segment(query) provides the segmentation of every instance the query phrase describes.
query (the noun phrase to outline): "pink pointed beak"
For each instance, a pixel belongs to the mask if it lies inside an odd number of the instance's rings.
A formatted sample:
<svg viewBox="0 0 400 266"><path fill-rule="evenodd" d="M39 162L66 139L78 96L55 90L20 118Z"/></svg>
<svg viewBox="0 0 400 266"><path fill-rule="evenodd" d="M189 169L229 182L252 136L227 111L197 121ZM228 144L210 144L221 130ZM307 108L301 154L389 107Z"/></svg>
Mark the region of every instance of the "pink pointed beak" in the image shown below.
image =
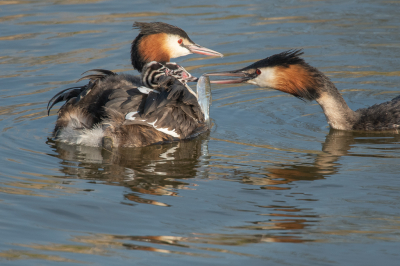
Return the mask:
<svg viewBox="0 0 400 266"><path fill-rule="evenodd" d="M212 56L218 56L223 57L223 54L220 53L215 51L201 46L196 44L192 44L194 45L185 45L186 48L190 50L189 51L193 53L205 55Z"/></svg>

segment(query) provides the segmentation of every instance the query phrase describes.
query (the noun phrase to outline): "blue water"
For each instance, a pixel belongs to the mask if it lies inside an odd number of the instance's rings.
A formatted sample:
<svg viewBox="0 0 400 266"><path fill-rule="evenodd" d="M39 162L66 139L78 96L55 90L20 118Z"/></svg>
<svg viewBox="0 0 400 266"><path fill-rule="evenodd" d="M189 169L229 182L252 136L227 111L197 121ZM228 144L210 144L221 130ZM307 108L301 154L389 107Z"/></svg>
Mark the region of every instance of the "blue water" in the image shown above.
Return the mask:
<svg viewBox="0 0 400 266"><path fill-rule="evenodd" d="M304 60L329 75L353 110L391 99L400 94L400 22L398 18L400 1L302 1L298 0L268 1L144 1L49 0L45 1L3 0L0 7L0 265L191 265L264 265L398 265L400 260L400 136L392 134L372 134L330 131L321 108L315 102L307 103L280 92L248 85L213 85L213 103L210 111L213 124L212 132L194 140L109 153L96 148L55 143L50 138L57 115L56 108L47 116L46 106L49 99L60 90L73 86L83 72L95 68L131 73L129 45L138 32L131 27L134 21L161 21L182 27L196 43L225 54L224 59L192 55L174 60L196 76L209 72L235 69L287 49L304 48Z"/></svg>

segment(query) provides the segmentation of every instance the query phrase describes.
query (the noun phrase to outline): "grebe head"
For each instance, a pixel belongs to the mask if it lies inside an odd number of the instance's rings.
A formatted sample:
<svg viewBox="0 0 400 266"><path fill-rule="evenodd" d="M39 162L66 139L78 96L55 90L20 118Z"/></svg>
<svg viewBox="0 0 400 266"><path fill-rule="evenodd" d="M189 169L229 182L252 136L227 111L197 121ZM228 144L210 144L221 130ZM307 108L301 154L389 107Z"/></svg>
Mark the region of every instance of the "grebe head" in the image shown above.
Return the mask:
<svg viewBox="0 0 400 266"><path fill-rule="evenodd" d="M133 27L140 30L139 34L132 43L131 52L131 59L133 67L139 71L141 71L145 64L154 61L164 63L169 62L171 58L175 58L187 55L193 53L212 56L223 56L222 54L196 44L191 40L186 32L180 28L166 23L160 22L144 23L146 22L134 22Z"/></svg>
<svg viewBox="0 0 400 266"><path fill-rule="evenodd" d="M258 61L242 69L224 72L207 73L208 76L224 76L237 77L236 79L222 80L214 80L210 83L226 84L237 83L247 83L257 85L261 87L266 87L275 89L295 96L307 100L314 100L318 98L321 92L322 85L321 74L318 70L307 64L300 56L304 53L300 50L289 50L266 58Z"/></svg>
<svg viewBox="0 0 400 266"><path fill-rule="evenodd" d="M184 85L188 82L194 82L199 79L193 76L182 67L176 63L170 62L166 63L162 63L155 61L150 62L144 65L141 74L142 82L146 87L151 88L155 88L158 86L159 78L162 76L173 76L180 81Z"/></svg>

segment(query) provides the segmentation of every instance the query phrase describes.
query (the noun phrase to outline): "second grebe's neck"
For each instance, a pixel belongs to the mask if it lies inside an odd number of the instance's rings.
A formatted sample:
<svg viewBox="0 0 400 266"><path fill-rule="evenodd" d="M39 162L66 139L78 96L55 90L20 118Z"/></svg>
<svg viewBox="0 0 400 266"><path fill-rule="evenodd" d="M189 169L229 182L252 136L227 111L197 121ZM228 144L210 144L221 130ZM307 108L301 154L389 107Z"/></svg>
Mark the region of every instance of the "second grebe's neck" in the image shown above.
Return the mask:
<svg viewBox="0 0 400 266"><path fill-rule="evenodd" d="M340 93L332 82L325 76L324 83L320 85L325 87L319 90L320 94L315 100L319 103L326 117L328 123L331 127L335 129L346 130L351 130L354 124L359 120L359 116L357 113L350 109Z"/></svg>

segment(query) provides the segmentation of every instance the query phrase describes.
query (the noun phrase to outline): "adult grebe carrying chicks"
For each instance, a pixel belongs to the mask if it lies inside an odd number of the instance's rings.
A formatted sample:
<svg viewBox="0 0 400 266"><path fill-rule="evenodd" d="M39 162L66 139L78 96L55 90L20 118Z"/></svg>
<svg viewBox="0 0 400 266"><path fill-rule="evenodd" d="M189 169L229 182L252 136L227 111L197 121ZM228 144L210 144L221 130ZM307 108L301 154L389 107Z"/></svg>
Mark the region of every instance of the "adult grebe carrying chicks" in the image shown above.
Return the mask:
<svg viewBox="0 0 400 266"><path fill-rule="evenodd" d="M131 44L131 59L133 67L141 72L141 76L118 74L108 70L94 69L96 74L88 75L80 79L90 79L89 83L83 86L69 88L58 93L49 101L48 112L58 102L66 102L60 109L53 134L56 140L72 144L79 144L103 147L109 149L115 147L135 147L190 138L208 130L208 126L204 117L204 111L200 105L198 96L185 82L198 81L182 67L174 63L169 62L171 58L175 58L193 53L212 56L222 56L222 54L196 44L192 41L183 29L161 22L146 23L142 22L135 22L134 27L140 29L140 33Z"/></svg>

